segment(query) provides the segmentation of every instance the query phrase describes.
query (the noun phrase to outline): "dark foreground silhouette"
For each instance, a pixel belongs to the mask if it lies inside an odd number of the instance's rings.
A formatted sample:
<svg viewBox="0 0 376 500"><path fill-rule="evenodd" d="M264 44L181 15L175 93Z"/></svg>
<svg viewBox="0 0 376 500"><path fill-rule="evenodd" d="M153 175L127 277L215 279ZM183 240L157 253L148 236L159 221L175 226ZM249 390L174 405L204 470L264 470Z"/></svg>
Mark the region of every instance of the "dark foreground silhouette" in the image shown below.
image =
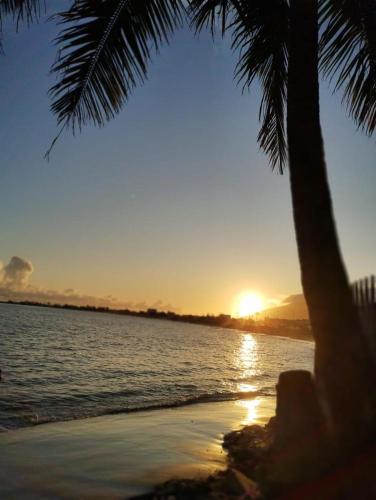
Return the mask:
<svg viewBox="0 0 376 500"><path fill-rule="evenodd" d="M372 499L376 498L376 483L373 478L376 464L376 444L372 439L355 450L351 448L348 453L338 453L332 443L323 417L321 413L312 375L306 371L291 371L281 374L277 387L277 403L276 414L265 426L251 425L225 435L222 445L228 456L226 470L218 472L205 479L184 479L172 480L157 486L152 493L137 497L138 500L163 500L170 499L181 500L196 499L227 500L254 499L319 500ZM354 429L354 435L359 430Z"/></svg>

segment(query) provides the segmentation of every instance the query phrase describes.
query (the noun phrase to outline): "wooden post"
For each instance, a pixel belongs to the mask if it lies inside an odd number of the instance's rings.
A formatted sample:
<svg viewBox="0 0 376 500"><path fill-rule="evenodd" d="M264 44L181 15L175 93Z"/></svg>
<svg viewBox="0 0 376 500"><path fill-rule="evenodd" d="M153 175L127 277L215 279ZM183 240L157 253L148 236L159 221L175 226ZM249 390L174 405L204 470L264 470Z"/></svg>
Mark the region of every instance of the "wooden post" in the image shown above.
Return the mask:
<svg viewBox="0 0 376 500"><path fill-rule="evenodd" d="M362 309L364 306L364 297L363 280L359 281L359 285L360 299L359 304Z"/></svg>
<svg viewBox="0 0 376 500"><path fill-rule="evenodd" d="M311 373L303 370L281 372L277 386L277 397L275 438L273 446L273 465L271 471L271 480L281 484L298 483L318 476L327 468L330 461L327 430L324 416L318 400L315 384Z"/></svg>

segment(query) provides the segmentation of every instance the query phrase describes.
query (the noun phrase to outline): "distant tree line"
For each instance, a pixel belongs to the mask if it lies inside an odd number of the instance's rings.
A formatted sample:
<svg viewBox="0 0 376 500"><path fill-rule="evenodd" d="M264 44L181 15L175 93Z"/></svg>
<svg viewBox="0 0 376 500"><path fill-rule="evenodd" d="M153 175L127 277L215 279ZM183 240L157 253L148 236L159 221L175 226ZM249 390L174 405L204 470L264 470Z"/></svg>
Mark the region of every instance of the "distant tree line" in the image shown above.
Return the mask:
<svg viewBox="0 0 376 500"><path fill-rule="evenodd" d="M9 301L0 301L0 303L31 306L45 307L103 313L107 313L173 321L240 330L279 336L286 336L297 339L312 340L312 333L309 321L304 319L298 320L291 320L265 317L256 319L255 317L239 318L235 318L227 314L220 314L216 315L210 314L203 315L183 314L179 314L172 311L160 311L154 308L148 308L147 310L137 311L126 309L112 309L108 307L100 307L88 305L82 306L74 305L70 304L44 303L33 301Z"/></svg>

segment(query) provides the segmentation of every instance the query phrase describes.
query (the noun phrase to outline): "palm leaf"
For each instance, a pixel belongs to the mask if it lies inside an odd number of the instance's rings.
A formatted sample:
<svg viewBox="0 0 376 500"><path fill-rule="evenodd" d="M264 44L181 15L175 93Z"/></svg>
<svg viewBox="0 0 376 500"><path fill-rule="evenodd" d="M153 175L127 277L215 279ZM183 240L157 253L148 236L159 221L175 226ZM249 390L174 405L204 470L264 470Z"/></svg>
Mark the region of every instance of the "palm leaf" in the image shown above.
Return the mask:
<svg viewBox="0 0 376 500"><path fill-rule="evenodd" d="M269 158L273 170L276 166L282 174L287 158L285 123L286 100L287 96L287 51L288 9L285 0L263 0L255 2L240 1L236 2L237 15L233 23L234 29L233 47L240 50L240 56L236 70L236 76L239 82L243 82L245 87L249 87L256 77L260 82L262 89L262 96L259 113L259 118L262 124L258 136L258 142Z"/></svg>
<svg viewBox="0 0 376 500"><path fill-rule="evenodd" d="M200 32L204 28L209 28L213 36L214 35L219 25L221 28L222 35L224 35L227 27L227 22L231 13L233 10L233 2L230 0L191 0L189 6L189 12L191 19L191 25L195 28L196 32Z"/></svg>
<svg viewBox="0 0 376 500"><path fill-rule="evenodd" d="M323 30L320 42L320 66L325 76L336 80L334 91L343 88L343 101L346 105L350 114L354 119L358 126L370 136L376 127L376 0L320 0L320 22Z"/></svg>
<svg viewBox="0 0 376 500"><path fill-rule="evenodd" d="M28 24L37 20L45 9L45 4L44 0L0 0L0 47L1 49L2 37L2 25L3 19L7 16L12 16L16 23L17 29L20 23L25 22Z"/></svg>
<svg viewBox="0 0 376 500"><path fill-rule="evenodd" d="M12 15L18 22L25 21L29 23L37 20L41 13L45 8L45 2L42 0L0 0L0 16Z"/></svg>
<svg viewBox="0 0 376 500"><path fill-rule="evenodd" d="M222 36L229 30L232 34L232 48L239 53L239 60L235 72L235 77L238 82L243 82L243 87L250 87L255 78L260 81L263 94L259 111L261 126L258 136L260 146L268 156L273 169L277 167L282 174L287 158L285 123L287 72L287 46L288 8L286 0L193 0L190 4L192 22L198 32L208 27L214 36L217 26L221 27Z"/></svg>
<svg viewBox="0 0 376 500"><path fill-rule="evenodd" d="M57 15L58 22L65 26L58 37L59 55L51 71L59 76L59 81L50 91L54 99L52 109L63 129L68 126L75 130L76 125L80 128L89 122L100 126L117 114L137 83L141 83L145 80L152 49L158 50L162 42L168 42L170 33L182 23L184 8L182 0L76 0L71 9Z"/></svg>

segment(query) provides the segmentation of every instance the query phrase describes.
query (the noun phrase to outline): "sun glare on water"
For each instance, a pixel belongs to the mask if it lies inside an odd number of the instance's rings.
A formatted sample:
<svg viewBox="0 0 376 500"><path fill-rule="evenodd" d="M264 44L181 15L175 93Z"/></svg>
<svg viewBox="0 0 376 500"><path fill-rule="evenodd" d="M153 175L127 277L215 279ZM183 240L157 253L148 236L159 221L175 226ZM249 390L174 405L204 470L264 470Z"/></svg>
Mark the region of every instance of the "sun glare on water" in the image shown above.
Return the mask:
<svg viewBox="0 0 376 500"><path fill-rule="evenodd" d="M237 303L235 308L235 312L238 317L249 317L254 315L262 311L265 307L263 297L259 293L253 292L245 292L238 297Z"/></svg>

